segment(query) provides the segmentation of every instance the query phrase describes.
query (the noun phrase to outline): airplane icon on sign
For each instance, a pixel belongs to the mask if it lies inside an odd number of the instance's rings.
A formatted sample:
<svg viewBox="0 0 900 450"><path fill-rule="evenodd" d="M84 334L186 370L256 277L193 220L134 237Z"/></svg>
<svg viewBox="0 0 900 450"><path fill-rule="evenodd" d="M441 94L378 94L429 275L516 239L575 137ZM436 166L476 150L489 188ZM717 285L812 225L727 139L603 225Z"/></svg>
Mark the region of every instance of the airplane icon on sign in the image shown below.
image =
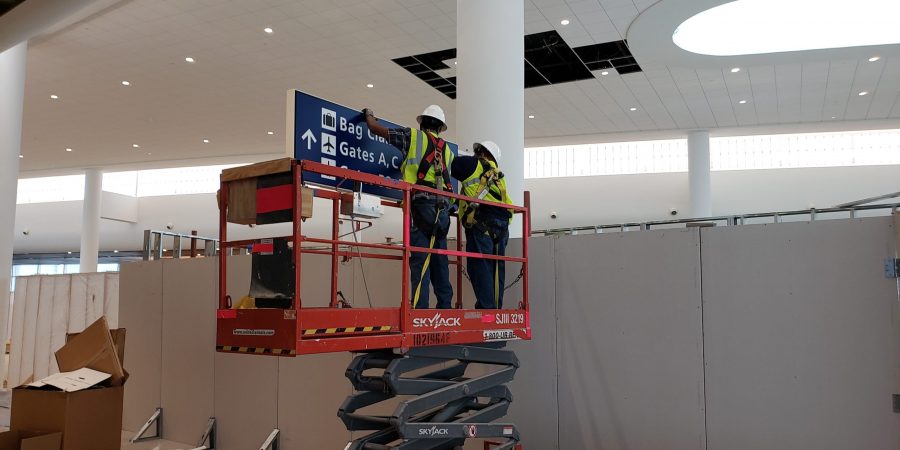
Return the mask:
<svg viewBox="0 0 900 450"><path fill-rule="evenodd" d="M321 135L321 153L334 156L336 155L336 137L337 136L322 132Z"/></svg>

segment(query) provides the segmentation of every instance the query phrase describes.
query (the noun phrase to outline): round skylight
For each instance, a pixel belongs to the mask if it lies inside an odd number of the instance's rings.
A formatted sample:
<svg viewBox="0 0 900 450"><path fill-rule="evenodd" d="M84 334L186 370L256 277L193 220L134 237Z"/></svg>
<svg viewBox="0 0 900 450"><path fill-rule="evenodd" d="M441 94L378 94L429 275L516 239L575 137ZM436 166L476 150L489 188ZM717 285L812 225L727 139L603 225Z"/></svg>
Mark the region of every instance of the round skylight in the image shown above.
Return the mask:
<svg viewBox="0 0 900 450"><path fill-rule="evenodd" d="M706 10L686 20L673 33L672 40L678 47L693 53L716 56L730 56L894 44L900 43L900 29L897 25L897 19L900 15L900 0L856 0L852 2L840 0L738 0Z"/></svg>

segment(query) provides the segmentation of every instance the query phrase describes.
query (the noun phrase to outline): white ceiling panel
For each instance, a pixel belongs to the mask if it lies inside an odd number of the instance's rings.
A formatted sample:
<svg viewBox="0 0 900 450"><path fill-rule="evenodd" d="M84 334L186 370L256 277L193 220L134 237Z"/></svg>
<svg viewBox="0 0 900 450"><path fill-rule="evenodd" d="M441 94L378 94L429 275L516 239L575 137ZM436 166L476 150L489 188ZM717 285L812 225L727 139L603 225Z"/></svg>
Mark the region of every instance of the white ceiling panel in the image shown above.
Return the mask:
<svg viewBox="0 0 900 450"><path fill-rule="evenodd" d="M456 47L456 0L268 0L256 3L239 0L129 0L96 16L29 43L22 165L23 171L92 167L240 155L281 153L284 140L284 92L294 87L354 108L373 107L380 116L409 124L426 104L438 103L447 111L450 139L455 138L455 102L390 61L395 58ZM860 119L900 118L900 61L889 56L870 64L866 58L812 61L801 64L755 65L732 74L729 67L701 70L657 64L633 55L646 72L620 75L614 69L593 79L526 90L525 125L526 138ZM526 34L557 29L570 48L621 40L636 17L656 0L524 0ZM869 90L867 97L856 96L859 90ZM183 61L188 55L196 60L192 65ZM263 33L264 27L273 27L274 34Z"/></svg>

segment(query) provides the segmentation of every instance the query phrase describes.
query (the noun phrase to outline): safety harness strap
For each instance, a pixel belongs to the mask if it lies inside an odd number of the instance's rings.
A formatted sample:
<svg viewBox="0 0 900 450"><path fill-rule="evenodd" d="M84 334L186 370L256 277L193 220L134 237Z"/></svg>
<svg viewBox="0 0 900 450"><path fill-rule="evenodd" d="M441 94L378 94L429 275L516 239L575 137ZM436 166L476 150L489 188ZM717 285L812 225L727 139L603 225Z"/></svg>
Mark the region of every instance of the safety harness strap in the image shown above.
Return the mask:
<svg viewBox="0 0 900 450"><path fill-rule="evenodd" d="M479 184L476 199L483 200L489 195L498 201L502 201L506 197L505 186L498 182L500 175L495 168L491 167L487 170L482 172L479 178ZM463 218L463 225L470 228L475 222L475 213L480 204L470 202L467 206ZM484 164L480 160L478 164Z"/></svg>
<svg viewBox="0 0 900 450"><path fill-rule="evenodd" d="M444 151L446 144L444 140L435 136L428 134L430 140L424 153L419 162L417 177L417 184L429 184L425 179L430 170L434 169L435 179L435 185L446 191L451 192L453 190L448 169L444 157ZM438 178L442 179L443 183L438 183Z"/></svg>

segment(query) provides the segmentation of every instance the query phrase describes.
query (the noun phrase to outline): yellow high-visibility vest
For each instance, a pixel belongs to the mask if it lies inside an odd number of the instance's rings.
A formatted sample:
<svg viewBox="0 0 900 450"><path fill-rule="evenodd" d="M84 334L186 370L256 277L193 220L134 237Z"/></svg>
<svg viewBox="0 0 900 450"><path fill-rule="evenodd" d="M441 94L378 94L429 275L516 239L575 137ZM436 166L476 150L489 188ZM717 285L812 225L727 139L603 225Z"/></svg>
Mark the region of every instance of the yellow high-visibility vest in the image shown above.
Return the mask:
<svg viewBox="0 0 900 450"><path fill-rule="evenodd" d="M409 147L407 150L407 155L401 166L401 171L404 181L409 183L416 184L421 181L436 187L439 189L443 189L442 183L436 183L435 180L441 174L435 174L434 166L430 165L421 180L419 178L419 170L421 162L428 157L428 151L434 149L433 151L441 151L443 156L443 163L445 168L449 173L449 168L453 160L454 156L448 144L444 141L443 149L435 149L431 142L429 135L433 136L437 138L436 134L411 128L411 133Z"/></svg>
<svg viewBox="0 0 900 450"><path fill-rule="evenodd" d="M462 180L460 189L462 194L468 197L477 198L481 189L481 178L484 173L489 170L499 173L500 171L496 163L483 159L479 159L475 171L468 177L464 180ZM482 200L497 202L512 205L513 203L507 192L505 179L501 178L489 187L488 195ZM465 217L468 202L460 201L459 210L459 217Z"/></svg>

